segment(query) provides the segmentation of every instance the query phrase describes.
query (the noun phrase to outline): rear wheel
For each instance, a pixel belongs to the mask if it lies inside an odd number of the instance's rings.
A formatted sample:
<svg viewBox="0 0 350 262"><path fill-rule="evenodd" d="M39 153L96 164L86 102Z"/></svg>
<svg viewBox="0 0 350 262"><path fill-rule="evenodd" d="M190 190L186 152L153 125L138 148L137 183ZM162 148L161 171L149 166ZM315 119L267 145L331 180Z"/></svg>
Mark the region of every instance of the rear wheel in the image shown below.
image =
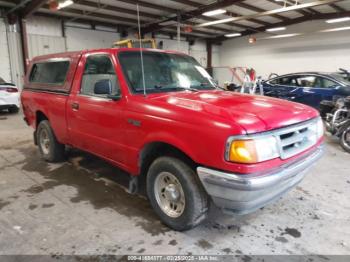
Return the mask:
<svg viewBox="0 0 350 262"><path fill-rule="evenodd" d="M340 136L340 144L344 150L348 152L349 154L350 152L350 125L348 125L345 129Z"/></svg>
<svg viewBox="0 0 350 262"><path fill-rule="evenodd" d="M160 157L153 162L149 169L147 177L147 191L150 202L153 208L162 221L168 226L175 230L181 231L190 229L201 223L207 217L208 203L208 197L201 184L194 170L181 160L171 157Z"/></svg>
<svg viewBox="0 0 350 262"><path fill-rule="evenodd" d="M9 113L18 113L19 112L19 108L16 106L12 106L8 108Z"/></svg>
<svg viewBox="0 0 350 262"><path fill-rule="evenodd" d="M57 162L63 160L64 156L65 146L57 141L49 122L50 121L44 120L39 123L39 124L36 132L38 145L41 155L46 161L51 162Z"/></svg>

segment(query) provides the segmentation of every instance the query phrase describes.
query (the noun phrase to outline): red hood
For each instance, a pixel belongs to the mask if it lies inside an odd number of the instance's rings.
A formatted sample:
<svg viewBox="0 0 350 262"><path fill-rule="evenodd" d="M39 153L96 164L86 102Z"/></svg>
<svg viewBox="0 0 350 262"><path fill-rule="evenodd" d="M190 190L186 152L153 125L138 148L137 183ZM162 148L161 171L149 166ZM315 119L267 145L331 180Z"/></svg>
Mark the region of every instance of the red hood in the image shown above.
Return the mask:
<svg viewBox="0 0 350 262"><path fill-rule="evenodd" d="M247 133L255 133L275 129L311 119L317 116L318 112L312 108L304 105L283 100L262 96L256 96L224 91L202 91L198 92L174 92L166 94L158 94L150 95L149 98L162 102L194 111L204 113L206 117L211 115L217 117L223 118L231 122L232 121L245 129Z"/></svg>

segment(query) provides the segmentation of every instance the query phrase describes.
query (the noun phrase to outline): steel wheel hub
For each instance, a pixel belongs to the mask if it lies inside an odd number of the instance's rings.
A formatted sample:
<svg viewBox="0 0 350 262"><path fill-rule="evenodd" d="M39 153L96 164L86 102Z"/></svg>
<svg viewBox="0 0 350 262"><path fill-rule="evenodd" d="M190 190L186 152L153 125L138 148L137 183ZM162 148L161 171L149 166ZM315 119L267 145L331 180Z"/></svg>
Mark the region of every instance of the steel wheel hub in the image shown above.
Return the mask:
<svg viewBox="0 0 350 262"><path fill-rule="evenodd" d="M165 187L164 195L165 193L165 198L169 201L174 201L174 202L179 200L180 194L179 190L178 190L174 184L170 184Z"/></svg>
<svg viewBox="0 0 350 262"><path fill-rule="evenodd" d="M40 138L40 146L44 154L49 154L50 150L50 140L47 132L44 128L42 131L41 129Z"/></svg>
<svg viewBox="0 0 350 262"><path fill-rule="evenodd" d="M154 188L155 197L158 204L162 211L167 215L174 218L179 217L184 212L185 206L185 197L183 189L180 183L176 177L172 174L168 172L161 172L157 177L155 181Z"/></svg>

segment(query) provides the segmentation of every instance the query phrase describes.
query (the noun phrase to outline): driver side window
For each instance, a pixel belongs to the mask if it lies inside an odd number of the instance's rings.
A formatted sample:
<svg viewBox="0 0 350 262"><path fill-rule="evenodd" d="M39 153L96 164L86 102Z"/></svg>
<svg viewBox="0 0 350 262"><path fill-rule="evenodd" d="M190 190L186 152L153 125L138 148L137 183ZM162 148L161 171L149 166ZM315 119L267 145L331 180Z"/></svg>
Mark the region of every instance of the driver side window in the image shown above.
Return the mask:
<svg viewBox="0 0 350 262"><path fill-rule="evenodd" d="M97 55L92 55L88 56L86 62L82 80L80 93L84 95L92 96L107 97L107 94L96 93L96 83L103 81L110 81L110 94L115 94L119 93L119 86L118 81L113 64L109 56L104 54L99 54Z"/></svg>

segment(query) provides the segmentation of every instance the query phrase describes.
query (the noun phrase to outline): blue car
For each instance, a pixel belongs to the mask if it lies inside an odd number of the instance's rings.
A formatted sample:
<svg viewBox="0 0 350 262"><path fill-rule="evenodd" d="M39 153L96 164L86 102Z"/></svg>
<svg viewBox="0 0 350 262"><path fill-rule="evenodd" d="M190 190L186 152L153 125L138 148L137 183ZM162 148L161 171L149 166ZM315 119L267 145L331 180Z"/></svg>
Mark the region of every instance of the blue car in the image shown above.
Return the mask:
<svg viewBox="0 0 350 262"><path fill-rule="evenodd" d="M304 73L299 73L283 75L273 78L263 82L264 95L288 100L305 104L318 109L319 105L322 100L332 100L334 96L339 97L350 95L350 82L341 75L336 73L328 73L306 72Z"/></svg>

